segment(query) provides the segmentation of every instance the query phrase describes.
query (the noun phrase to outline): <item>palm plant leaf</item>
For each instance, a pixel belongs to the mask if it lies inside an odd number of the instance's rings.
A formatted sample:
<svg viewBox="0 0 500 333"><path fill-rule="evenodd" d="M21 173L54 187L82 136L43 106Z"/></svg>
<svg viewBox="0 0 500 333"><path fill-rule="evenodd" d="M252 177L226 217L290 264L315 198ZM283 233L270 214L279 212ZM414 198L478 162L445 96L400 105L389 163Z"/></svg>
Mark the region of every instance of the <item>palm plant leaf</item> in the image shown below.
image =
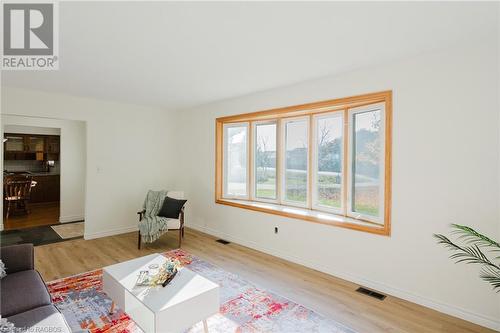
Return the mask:
<svg viewBox="0 0 500 333"><path fill-rule="evenodd" d="M446 236L439 234L434 234L434 237L438 239L438 244L441 244L448 248L453 252L449 257L457 263L476 264L483 265L480 276L482 279L492 285L494 290L500 293L500 265L497 264L491 261L481 249L480 245L485 246L486 242L490 246L496 246L496 242L486 237L477 237L469 232L474 229L466 227L471 230L462 229L463 230L470 235L466 243L471 245L461 246L455 243ZM476 243L472 244L475 240ZM465 237L461 237L462 240Z"/></svg>
<svg viewBox="0 0 500 333"><path fill-rule="evenodd" d="M438 240L438 244L442 244L454 251L450 258L455 260L457 264L461 262L470 263L481 264L495 268L500 270L500 266L498 266L490 261L477 245L467 246L460 246L452 242L450 239L443 235L434 235Z"/></svg>
<svg viewBox="0 0 500 333"><path fill-rule="evenodd" d="M467 226L456 224L452 224L452 227L456 229L451 233L459 235L458 239L463 239L467 243L474 243L480 246L488 246L495 247L495 251L500 251L500 243L497 242L478 232L472 228Z"/></svg>
<svg viewBox="0 0 500 333"><path fill-rule="evenodd" d="M494 290L498 293L499 291L500 293L500 271L489 268L483 268L481 271L480 277L484 280L492 285Z"/></svg>

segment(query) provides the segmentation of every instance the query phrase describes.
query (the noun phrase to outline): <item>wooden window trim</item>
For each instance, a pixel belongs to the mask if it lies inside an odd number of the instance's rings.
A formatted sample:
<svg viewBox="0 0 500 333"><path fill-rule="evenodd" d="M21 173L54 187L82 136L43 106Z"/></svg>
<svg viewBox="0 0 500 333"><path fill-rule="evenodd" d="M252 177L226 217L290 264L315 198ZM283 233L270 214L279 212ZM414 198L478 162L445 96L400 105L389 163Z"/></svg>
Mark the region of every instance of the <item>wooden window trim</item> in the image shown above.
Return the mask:
<svg viewBox="0 0 500 333"><path fill-rule="evenodd" d="M216 135L215 160L215 203L220 204L304 220L317 223L336 226L380 235L391 236L391 198L392 150L392 91L385 91L305 104L217 118L215 122ZM311 129L313 115L343 110L346 114L349 109L377 103L384 103L385 109L385 131L384 186L384 225L375 224L369 221L357 220L345 216L309 209L312 207L298 208L286 205L282 206L305 210L306 214L288 212L278 209L271 209L256 205L251 202L223 198L223 124L249 122L249 132L252 132L252 122L270 120L277 120L277 131L281 131L281 120L285 118L309 117L309 136L312 136ZM336 216L336 221L320 218L312 214L308 214L306 211L319 212ZM282 148L281 133L277 133L277 152ZM344 136L347 132L348 117L344 117ZM348 145L346 138L344 138L344 155ZM311 153L312 149L308 146L309 163L312 157ZM277 190L281 187L279 174L277 180ZM347 159L344 157L344 170L347 170ZM249 146L252 147L252 141L249 135ZM280 162L277 161L277 168L281 167ZM249 181L250 187L253 181L250 177ZM310 187L308 196L312 195ZM348 192L344 188L344 196ZM307 175L310 179L311 171ZM248 164L252 170L252 164ZM344 187L347 186L344 180Z"/></svg>

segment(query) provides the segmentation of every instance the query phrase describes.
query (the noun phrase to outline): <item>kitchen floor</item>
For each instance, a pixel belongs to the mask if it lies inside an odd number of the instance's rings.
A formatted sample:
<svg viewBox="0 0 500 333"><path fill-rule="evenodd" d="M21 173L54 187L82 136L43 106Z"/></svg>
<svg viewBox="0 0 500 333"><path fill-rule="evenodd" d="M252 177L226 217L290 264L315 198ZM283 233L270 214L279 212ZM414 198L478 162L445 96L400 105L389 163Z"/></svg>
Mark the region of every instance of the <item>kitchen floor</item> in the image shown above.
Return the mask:
<svg viewBox="0 0 500 333"><path fill-rule="evenodd" d="M39 226L53 225L59 223L59 202L50 202L48 203L35 203L30 205L29 208L31 212L30 214L22 214L11 216L10 215L8 220L4 220L4 230L10 230L21 229Z"/></svg>

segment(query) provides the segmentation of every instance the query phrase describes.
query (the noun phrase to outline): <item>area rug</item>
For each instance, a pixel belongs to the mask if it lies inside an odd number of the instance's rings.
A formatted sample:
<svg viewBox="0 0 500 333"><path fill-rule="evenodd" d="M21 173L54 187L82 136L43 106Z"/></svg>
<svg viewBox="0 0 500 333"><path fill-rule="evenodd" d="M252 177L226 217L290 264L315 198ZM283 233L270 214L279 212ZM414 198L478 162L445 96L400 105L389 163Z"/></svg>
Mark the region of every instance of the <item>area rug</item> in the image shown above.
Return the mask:
<svg viewBox="0 0 500 333"><path fill-rule="evenodd" d="M36 246L60 242L65 241L49 226L38 226L40 227L21 228L23 229L6 230L0 231L0 242L1 246L6 246L10 245L19 244L30 243Z"/></svg>
<svg viewBox="0 0 500 333"><path fill-rule="evenodd" d="M51 228L63 239L68 239L78 237L83 237L84 233L84 222L77 222L75 223L64 223L56 225L52 225Z"/></svg>
<svg viewBox="0 0 500 333"><path fill-rule="evenodd" d="M315 332L354 333L354 331L303 306L283 297L263 289L235 275L179 249L167 252L162 255L179 259L182 265L216 283L220 286L220 312L208 319L209 332L286 332ZM112 315L108 314L112 300L102 291L102 270L97 270L54 281L47 283L53 301L65 317L73 332L112 333L137 333L144 332L121 309L117 309ZM186 331L190 333L203 332L203 325L199 323Z"/></svg>

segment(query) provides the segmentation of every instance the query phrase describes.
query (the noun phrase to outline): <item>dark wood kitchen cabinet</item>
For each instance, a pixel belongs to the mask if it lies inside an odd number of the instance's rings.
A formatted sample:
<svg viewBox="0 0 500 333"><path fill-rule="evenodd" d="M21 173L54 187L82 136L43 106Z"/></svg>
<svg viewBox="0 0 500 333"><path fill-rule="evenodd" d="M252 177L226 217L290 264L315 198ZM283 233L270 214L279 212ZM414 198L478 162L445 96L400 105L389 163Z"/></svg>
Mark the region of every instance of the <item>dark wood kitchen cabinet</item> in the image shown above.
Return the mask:
<svg viewBox="0 0 500 333"><path fill-rule="evenodd" d="M7 152L24 152L26 149L25 141L25 137L24 135L14 134L5 134L4 137L7 141L5 141L4 146L4 151Z"/></svg>
<svg viewBox="0 0 500 333"><path fill-rule="evenodd" d="M41 176L33 176L33 180L37 182L36 186L32 188L31 197L30 203L55 202L60 200L60 175L43 175Z"/></svg>
<svg viewBox="0 0 500 333"><path fill-rule="evenodd" d="M27 147L27 151L32 153L43 152L45 151L45 142L46 138L43 136L34 135L30 135L25 137Z"/></svg>
<svg viewBox="0 0 500 333"><path fill-rule="evenodd" d="M4 159L7 160L59 160L60 146L60 136L52 135L41 135L19 134L15 134L5 133L3 137L7 140L4 143Z"/></svg>
<svg viewBox="0 0 500 333"><path fill-rule="evenodd" d="M59 153L60 151L60 137L58 136L48 136L46 140L46 152L52 154Z"/></svg>

